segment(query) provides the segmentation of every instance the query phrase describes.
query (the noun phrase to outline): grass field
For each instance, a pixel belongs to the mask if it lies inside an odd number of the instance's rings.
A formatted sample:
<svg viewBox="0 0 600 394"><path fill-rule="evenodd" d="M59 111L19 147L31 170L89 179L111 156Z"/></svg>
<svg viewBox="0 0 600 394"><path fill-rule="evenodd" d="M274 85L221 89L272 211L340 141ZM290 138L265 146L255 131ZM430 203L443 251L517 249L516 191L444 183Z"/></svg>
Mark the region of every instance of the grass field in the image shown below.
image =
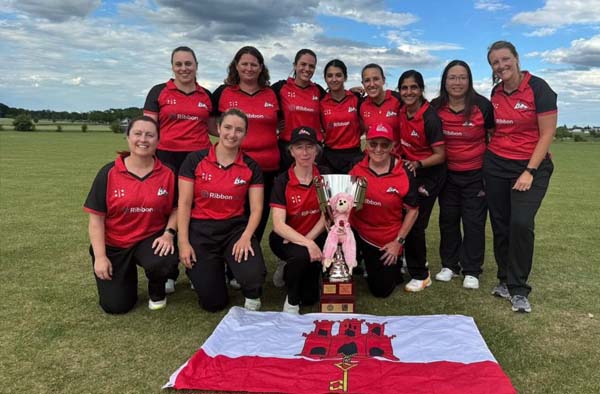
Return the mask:
<svg viewBox="0 0 600 394"><path fill-rule="evenodd" d="M38 123L34 123L37 132L56 132L59 125L63 132L81 132L81 127L84 123L83 122L58 121L54 122L50 120L40 119ZM87 123L87 132L97 132L110 131L110 128L108 124L91 123ZM2 127L3 131L12 131L14 130L12 118L0 118L0 124Z"/></svg>
<svg viewBox="0 0 600 394"><path fill-rule="evenodd" d="M225 313L211 314L200 311L186 278L181 279L165 310L152 312L147 309L146 280L140 280L140 301L137 308L125 316L107 316L100 310L88 254L87 217L81 207L95 174L102 165L114 159L115 151L125 147L123 136L110 133L19 133L0 131L0 259L2 314L0 321L0 393L158 393L172 372L188 359L210 334ZM460 280L447 284L436 283L423 293L407 294L398 289L388 299L380 300L368 295L363 281L359 280L358 310L362 313L386 315L465 314L474 318L489 347L520 393L538 394L557 393L600 393L600 262L598 242L600 238L600 143L557 143L552 146L556 168L548 194L537 217L535 262L531 277L533 314L523 315L511 312L509 304L489 294L496 281L489 228L486 258L480 291L462 290ZM437 211L433 214L428 235L430 265L433 272L439 271ZM280 310L286 294L271 284L269 275L263 299L263 310ZM272 273L275 261L264 243L267 262ZM232 305L242 305L242 295L232 291Z"/></svg>

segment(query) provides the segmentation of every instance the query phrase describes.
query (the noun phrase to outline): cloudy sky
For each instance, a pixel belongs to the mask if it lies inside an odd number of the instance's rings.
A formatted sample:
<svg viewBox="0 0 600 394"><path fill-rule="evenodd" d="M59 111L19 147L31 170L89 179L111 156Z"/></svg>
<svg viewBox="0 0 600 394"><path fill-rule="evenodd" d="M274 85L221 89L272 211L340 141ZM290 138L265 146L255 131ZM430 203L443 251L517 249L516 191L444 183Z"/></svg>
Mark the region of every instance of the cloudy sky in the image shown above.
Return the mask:
<svg viewBox="0 0 600 394"><path fill-rule="evenodd" d="M399 74L410 67L421 71L426 78L427 96L433 98L439 89L439 78L445 64L454 59L463 59L471 65L478 91L488 97L491 86L491 72L486 60L487 46L498 39L513 41L520 53L522 67L547 80L559 96L559 124L600 125L600 0L523 0L428 1L334 0L330 1L248 0L195 1L175 0L0 0L0 102L15 107L75 111L142 106L147 92L154 85L170 78L170 51L177 46L186 45L195 49L199 60L198 81L212 91L224 80L227 65L239 47L253 44L263 52L274 82L289 75L295 51L304 47L314 49L319 59L315 80L323 85L322 66L332 58L340 58L348 64L350 75L348 86L359 85L361 66L375 61L385 68L388 88L395 88Z"/></svg>

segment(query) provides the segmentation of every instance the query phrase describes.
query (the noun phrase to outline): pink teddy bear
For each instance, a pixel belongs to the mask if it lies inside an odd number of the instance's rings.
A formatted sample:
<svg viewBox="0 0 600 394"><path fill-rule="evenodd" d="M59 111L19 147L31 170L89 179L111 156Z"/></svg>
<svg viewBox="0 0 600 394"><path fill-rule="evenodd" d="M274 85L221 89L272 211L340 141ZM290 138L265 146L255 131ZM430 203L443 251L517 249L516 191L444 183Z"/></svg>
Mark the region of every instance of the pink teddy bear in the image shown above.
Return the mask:
<svg viewBox="0 0 600 394"><path fill-rule="evenodd" d="M329 203L334 219L334 223L329 230L323 250L323 265L324 271L331 265L334 259L338 244L341 244L345 261L351 274L353 269L357 265L356 258L356 242L348 221L349 216L353 205L353 196L347 193L338 193L330 199Z"/></svg>

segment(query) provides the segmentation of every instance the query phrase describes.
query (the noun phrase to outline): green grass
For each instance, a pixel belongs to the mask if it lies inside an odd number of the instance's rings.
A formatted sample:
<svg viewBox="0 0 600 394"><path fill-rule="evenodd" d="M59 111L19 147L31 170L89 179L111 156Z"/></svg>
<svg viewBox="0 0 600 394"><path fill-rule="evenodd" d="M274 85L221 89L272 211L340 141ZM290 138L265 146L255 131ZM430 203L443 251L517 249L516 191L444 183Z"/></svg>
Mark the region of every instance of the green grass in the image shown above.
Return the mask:
<svg viewBox="0 0 600 394"><path fill-rule="evenodd" d="M34 123L37 132L56 132L59 125L61 126L63 132L81 132L81 126L86 123L88 126L87 132L109 132L111 127L107 124L61 121L52 122L51 120L42 119L37 122L39 123ZM14 131L13 122L13 118L0 118L0 124L2 127L3 131Z"/></svg>
<svg viewBox="0 0 600 394"><path fill-rule="evenodd" d="M123 136L110 133L28 133L0 132L0 259L2 314L0 321L0 393L157 393L173 371L186 361L210 334L225 313L209 314L200 310L186 278L181 278L166 310L151 312L146 308L146 281L141 277L139 289L140 303L132 312L123 316L106 316L99 307L88 253L87 218L81 207L95 174L102 165L114 158L116 150L126 147ZM359 293L357 305L358 312L382 315L460 314L473 316L493 353L521 393L599 393L600 385L597 369L600 364L600 260L597 246L600 233L600 165L600 144L558 143L553 146L556 168L548 194L537 217L535 262L531 277L533 314L514 315L506 301L492 297L489 293L496 281L489 228L485 266L480 291L465 291L457 280L449 284L436 283L423 293L408 294L398 290L385 300L375 299L368 294L363 280L358 280ZM429 256L432 272L439 270L437 212L433 214L428 233ZM264 310L280 310L286 294L272 286L269 275L263 299ZM269 270L273 272L274 260L267 245L263 244ZM233 291L231 305L242 305L242 295Z"/></svg>

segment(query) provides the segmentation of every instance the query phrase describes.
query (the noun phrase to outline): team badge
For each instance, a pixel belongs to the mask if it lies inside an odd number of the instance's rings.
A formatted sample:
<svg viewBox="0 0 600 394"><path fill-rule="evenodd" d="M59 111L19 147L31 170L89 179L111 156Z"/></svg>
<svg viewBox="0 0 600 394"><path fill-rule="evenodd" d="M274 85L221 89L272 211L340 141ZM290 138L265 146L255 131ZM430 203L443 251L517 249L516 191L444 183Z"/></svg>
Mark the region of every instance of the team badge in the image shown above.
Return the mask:
<svg viewBox="0 0 600 394"><path fill-rule="evenodd" d="M161 187L158 189L157 196L165 196L169 194L167 190L165 188Z"/></svg>

